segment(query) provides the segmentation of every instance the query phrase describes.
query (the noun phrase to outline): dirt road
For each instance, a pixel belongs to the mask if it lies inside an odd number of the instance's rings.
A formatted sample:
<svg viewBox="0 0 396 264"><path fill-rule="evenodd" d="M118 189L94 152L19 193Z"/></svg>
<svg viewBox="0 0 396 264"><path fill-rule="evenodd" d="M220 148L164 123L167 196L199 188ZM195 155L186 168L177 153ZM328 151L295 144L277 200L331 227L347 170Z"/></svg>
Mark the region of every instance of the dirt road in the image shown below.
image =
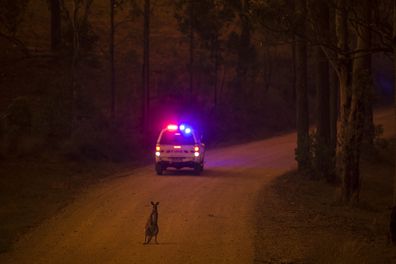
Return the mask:
<svg viewBox="0 0 396 264"><path fill-rule="evenodd" d="M254 263L255 213L255 207L259 190L278 176L294 167L295 133L263 141L207 151L205 172L200 176L195 176L191 173L176 172L160 176L155 175L153 166L142 168L125 175L101 183L91 188L60 213L25 236L17 243L12 251L0 257L0 263ZM151 210L150 201L159 201L159 244L143 245L144 237L144 226ZM388 111L378 116L381 122L393 123L393 111ZM393 125L389 130L394 131Z"/></svg>

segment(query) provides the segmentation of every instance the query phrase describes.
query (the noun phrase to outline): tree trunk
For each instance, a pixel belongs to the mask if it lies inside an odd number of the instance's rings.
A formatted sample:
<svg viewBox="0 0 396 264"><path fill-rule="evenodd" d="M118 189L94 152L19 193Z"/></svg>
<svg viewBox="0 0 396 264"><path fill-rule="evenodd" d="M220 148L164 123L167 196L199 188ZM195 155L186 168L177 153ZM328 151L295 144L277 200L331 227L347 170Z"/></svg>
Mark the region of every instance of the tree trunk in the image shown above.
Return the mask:
<svg viewBox="0 0 396 264"><path fill-rule="evenodd" d="M73 7L72 11L73 11L71 19L72 26L73 32L73 45L71 67L71 83L72 81L71 90L71 113L72 123L71 127L72 131L76 128L77 124L78 114L77 103L79 96L80 92L80 88L79 81L77 77L77 69L80 57L80 23L79 15L81 7L81 3L73 2Z"/></svg>
<svg viewBox="0 0 396 264"><path fill-rule="evenodd" d="M335 181L336 179L336 159L337 137L337 123L339 115L339 86L337 72L333 67L330 67L330 126L330 144L332 160L332 164L331 166L333 170L333 175ZM336 36L335 23L335 14L334 9L330 9L329 16L330 22L331 20L330 27L330 39L331 43L335 43L337 38Z"/></svg>
<svg viewBox="0 0 396 264"><path fill-rule="evenodd" d="M333 176L334 174L331 168L330 121L330 107L329 74L329 64L326 56L321 46L317 46L315 49L316 68L315 66L315 80L317 96L316 101L317 134L317 138L315 152L315 165L318 175L324 177L330 182L334 181ZM326 3L318 2L313 7L317 14L318 22L318 29L322 32L327 40L330 33L329 24L329 9Z"/></svg>
<svg viewBox="0 0 396 264"><path fill-rule="evenodd" d="M292 70L292 84L291 89L290 98L289 98L292 105L293 109L295 109L296 99L296 36L293 36L292 43L291 42L292 61L292 66L291 64ZM292 10L296 10L295 1L291 1L291 6Z"/></svg>
<svg viewBox="0 0 396 264"><path fill-rule="evenodd" d="M110 0L110 52L110 66L111 70L110 75L110 79L111 99L111 116L113 123L115 120L115 106L116 108L115 101L115 93L116 95L115 88L115 80L114 59L114 16L115 0Z"/></svg>
<svg viewBox="0 0 396 264"><path fill-rule="evenodd" d="M150 97L149 99L150 94L149 87L150 89L149 82L150 78L149 73L149 47L150 25L150 0L145 0L144 5L144 36L143 64L143 94L142 98L143 114L143 129L146 134L149 130L149 109Z"/></svg>
<svg viewBox="0 0 396 264"><path fill-rule="evenodd" d="M342 163L343 195L343 200L346 202L359 202L360 180L360 147L362 140L364 128L365 100L365 95L368 85L369 64L367 58L372 55L369 53L365 53L356 57L353 62L352 89L350 108L346 117L348 125L344 128L342 151ZM370 29L363 25L358 25L357 44L356 50L368 50L370 47ZM357 13L365 20L371 15L370 4L370 0L363 0L359 2L359 6L357 9Z"/></svg>
<svg viewBox="0 0 396 264"><path fill-rule="evenodd" d="M393 184L393 203L392 212L390 218L390 237L393 244L396 244L396 167L395 170ZM393 0L393 34L392 39L394 67L394 76L396 76L396 0ZM396 122L396 92L394 94L394 102L395 120L395 124ZM394 81L394 90L396 91L396 81ZM396 146L395 148L395 164L396 162Z"/></svg>
<svg viewBox="0 0 396 264"><path fill-rule="evenodd" d="M61 15L60 0L51 0L50 4L51 12L51 47L52 51L56 51L59 49L61 42Z"/></svg>
<svg viewBox="0 0 396 264"><path fill-rule="evenodd" d="M219 43L218 36L217 34L214 40L214 75L213 79L214 83L214 109L218 108L217 107L218 101L218 75L219 57Z"/></svg>
<svg viewBox="0 0 396 264"><path fill-rule="evenodd" d="M298 171L303 172L310 168L309 127L308 97L307 94L307 47L306 40L301 36L305 34L306 21L305 23L306 11L306 0L296 0L296 10L299 17L299 21L298 25L299 29L299 33L296 37L296 91L297 133L297 140L296 159L298 163Z"/></svg>
<svg viewBox="0 0 396 264"><path fill-rule="evenodd" d="M364 63L367 70L368 77L367 80L368 85L366 85L365 96L364 94L365 99L364 106L365 107L364 114L365 119L364 120L364 128L363 139L365 144L371 149L374 145L375 129L373 117L373 111L374 91L373 86L374 88L372 77L372 70L371 65L372 63L371 54L364 56ZM367 12L365 21L366 25L371 25L372 21L372 3L370 0L367 4L367 7L370 12L368 10ZM371 48L371 31L368 31L366 40L367 44L367 48Z"/></svg>
<svg viewBox="0 0 396 264"><path fill-rule="evenodd" d="M346 170L345 165L348 164L346 160L348 156L344 150L345 142L344 142L348 124L347 120L348 112L350 105L350 84L349 86L350 77L349 64L350 66L349 58L346 54L348 51L348 24L347 26L348 13L346 9L346 0L338 0L335 15L336 29L335 27L337 41L337 45L339 50L338 57L337 69L339 85L340 114L340 126L338 140L337 150L338 158L337 162L340 169L340 175L342 178L343 170ZM342 190L342 194L344 193L345 187L343 183Z"/></svg>
<svg viewBox="0 0 396 264"><path fill-rule="evenodd" d="M337 182L336 160L337 138L337 126L339 111L339 87L337 75L334 69L331 66L330 73L330 84L331 82L330 89L330 150L331 162L330 166L332 171L332 178L333 182Z"/></svg>
<svg viewBox="0 0 396 264"><path fill-rule="evenodd" d="M295 108L296 96L296 37L293 37L293 41L291 45L292 53L292 85L291 98L290 98L293 105L293 108Z"/></svg>
<svg viewBox="0 0 396 264"><path fill-rule="evenodd" d="M249 58L249 54L251 50L251 29L250 23L248 17L248 12L250 3L249 0L241 0L242 6L240 11L241 27L241 32L239 41L238 52L238 59L236 71L236 91L235 96L239 96L240 99L245 100L247 96L247 87L241 84L246 84L246 77L248 69ZM237 102L240 103L240 101Z"/></svg>
<svg viewBox="0 0 396 264"><path fill-rule="evenodd" d="M348 26L347 22L348 18L348 13L346 9L346 0L337 0L336 23L337 46L340 51L338 57L339 63L338 68L338 72L340 95L340 112L341 130L343 130L347 124L348 111L350 107L350 70L350 58L346 55L348 51L348 40L349 42Z"/></svg>
<svg viewBox="0 0 396 264"><path fill-rule="evenodd" d="M189 75L190 73L189 80L189 97L190 103L194 98L194 49L194 2L195 1L191 1L189 5L190 19L190 29L189 27L190 33L190 48L189 53L190 58L189 67Z"/></svg>
<svg viewBox="0 0 396 264"><path fill-rule="evenodd" d="M393 0L393 31L392 42L393 46L394 64L394 76L396 76L396 0ZM393 199L393 203L396 207L396 169L395 171L394 186ZM394 94L394 102L395 120L395 124L396 122L396 92ZM396 81L394 81L394 86L395 92L396 90ZM395 164L396 162L396 147L395 149Z"/></svg>
<svg viewBox="0 0 396 264"><path fill-rule="evenodd" d="M348 117L350 106L350 100L349 73L349 58L345 55L348 50L348 26L347 24L348 14L346 10L346 0L337 0L336 23L336 31L338 48L342 51L339 55L339 75L340 101L340 143L338 151L340 156L339 160L340 174L342 181L342 199L349 201L351 195L350 188L350 167L351 163L350 159L351 155L348 143L347 142L347 133L349 129L348 124Z"/></svg>

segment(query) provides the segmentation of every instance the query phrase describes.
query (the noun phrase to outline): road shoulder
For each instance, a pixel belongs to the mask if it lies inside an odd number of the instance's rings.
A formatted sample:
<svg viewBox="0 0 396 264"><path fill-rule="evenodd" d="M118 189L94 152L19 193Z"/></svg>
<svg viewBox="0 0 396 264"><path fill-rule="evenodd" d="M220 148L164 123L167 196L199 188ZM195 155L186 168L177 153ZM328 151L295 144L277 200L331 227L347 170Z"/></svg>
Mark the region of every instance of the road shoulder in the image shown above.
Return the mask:
<svg viewBox="0 0 396 264"><path fill-rule="evenodd" d="M394 172L392 160L393 155L390 146L375 155L362 160L362 177L363 181L360 204L354 207L340 205L337 201L337 187L328 185L325 181L313 181L299 175L295 172L290 172L275 179L272 183L261 190L256 208L258 216L256 222L257 230L255 244L255 263L396 263L396 253L393 247L389 245L387 237L388 225L392 195L392 179Z"/></svg>

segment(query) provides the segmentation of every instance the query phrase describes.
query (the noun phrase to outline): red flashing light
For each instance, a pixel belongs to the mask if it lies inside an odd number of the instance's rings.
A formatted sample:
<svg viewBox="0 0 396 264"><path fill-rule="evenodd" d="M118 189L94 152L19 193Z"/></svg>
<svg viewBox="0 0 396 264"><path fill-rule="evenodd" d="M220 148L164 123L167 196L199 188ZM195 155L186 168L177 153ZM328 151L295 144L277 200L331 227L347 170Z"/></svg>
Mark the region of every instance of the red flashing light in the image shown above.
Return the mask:
<svg viewBox="0 0 396 264"><path fill-rule="evenodd" d="M178 126L173 124L171 124L167 126L167 129L170 130L177 130L178 128Z"/></svg>

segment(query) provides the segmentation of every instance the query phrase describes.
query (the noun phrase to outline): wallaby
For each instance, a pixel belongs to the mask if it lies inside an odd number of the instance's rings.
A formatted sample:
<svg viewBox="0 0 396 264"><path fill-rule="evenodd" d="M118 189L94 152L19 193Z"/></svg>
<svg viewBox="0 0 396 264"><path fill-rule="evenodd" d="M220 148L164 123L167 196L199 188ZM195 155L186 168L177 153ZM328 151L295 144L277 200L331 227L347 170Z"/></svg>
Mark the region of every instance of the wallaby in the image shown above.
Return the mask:
<svg viewBox="0 0 396 264"><path fill-rule="evenodd" d="M155 244L156 242L158 244L157 240L157 236L159 232L158 221L158 208L159 202L157 202L155 203L151 201L152 207L153 205L152 211L147 221L145 228L145 240L144 244L146 244L150 243L151 240L154 235L155 240Z"/></svg>

